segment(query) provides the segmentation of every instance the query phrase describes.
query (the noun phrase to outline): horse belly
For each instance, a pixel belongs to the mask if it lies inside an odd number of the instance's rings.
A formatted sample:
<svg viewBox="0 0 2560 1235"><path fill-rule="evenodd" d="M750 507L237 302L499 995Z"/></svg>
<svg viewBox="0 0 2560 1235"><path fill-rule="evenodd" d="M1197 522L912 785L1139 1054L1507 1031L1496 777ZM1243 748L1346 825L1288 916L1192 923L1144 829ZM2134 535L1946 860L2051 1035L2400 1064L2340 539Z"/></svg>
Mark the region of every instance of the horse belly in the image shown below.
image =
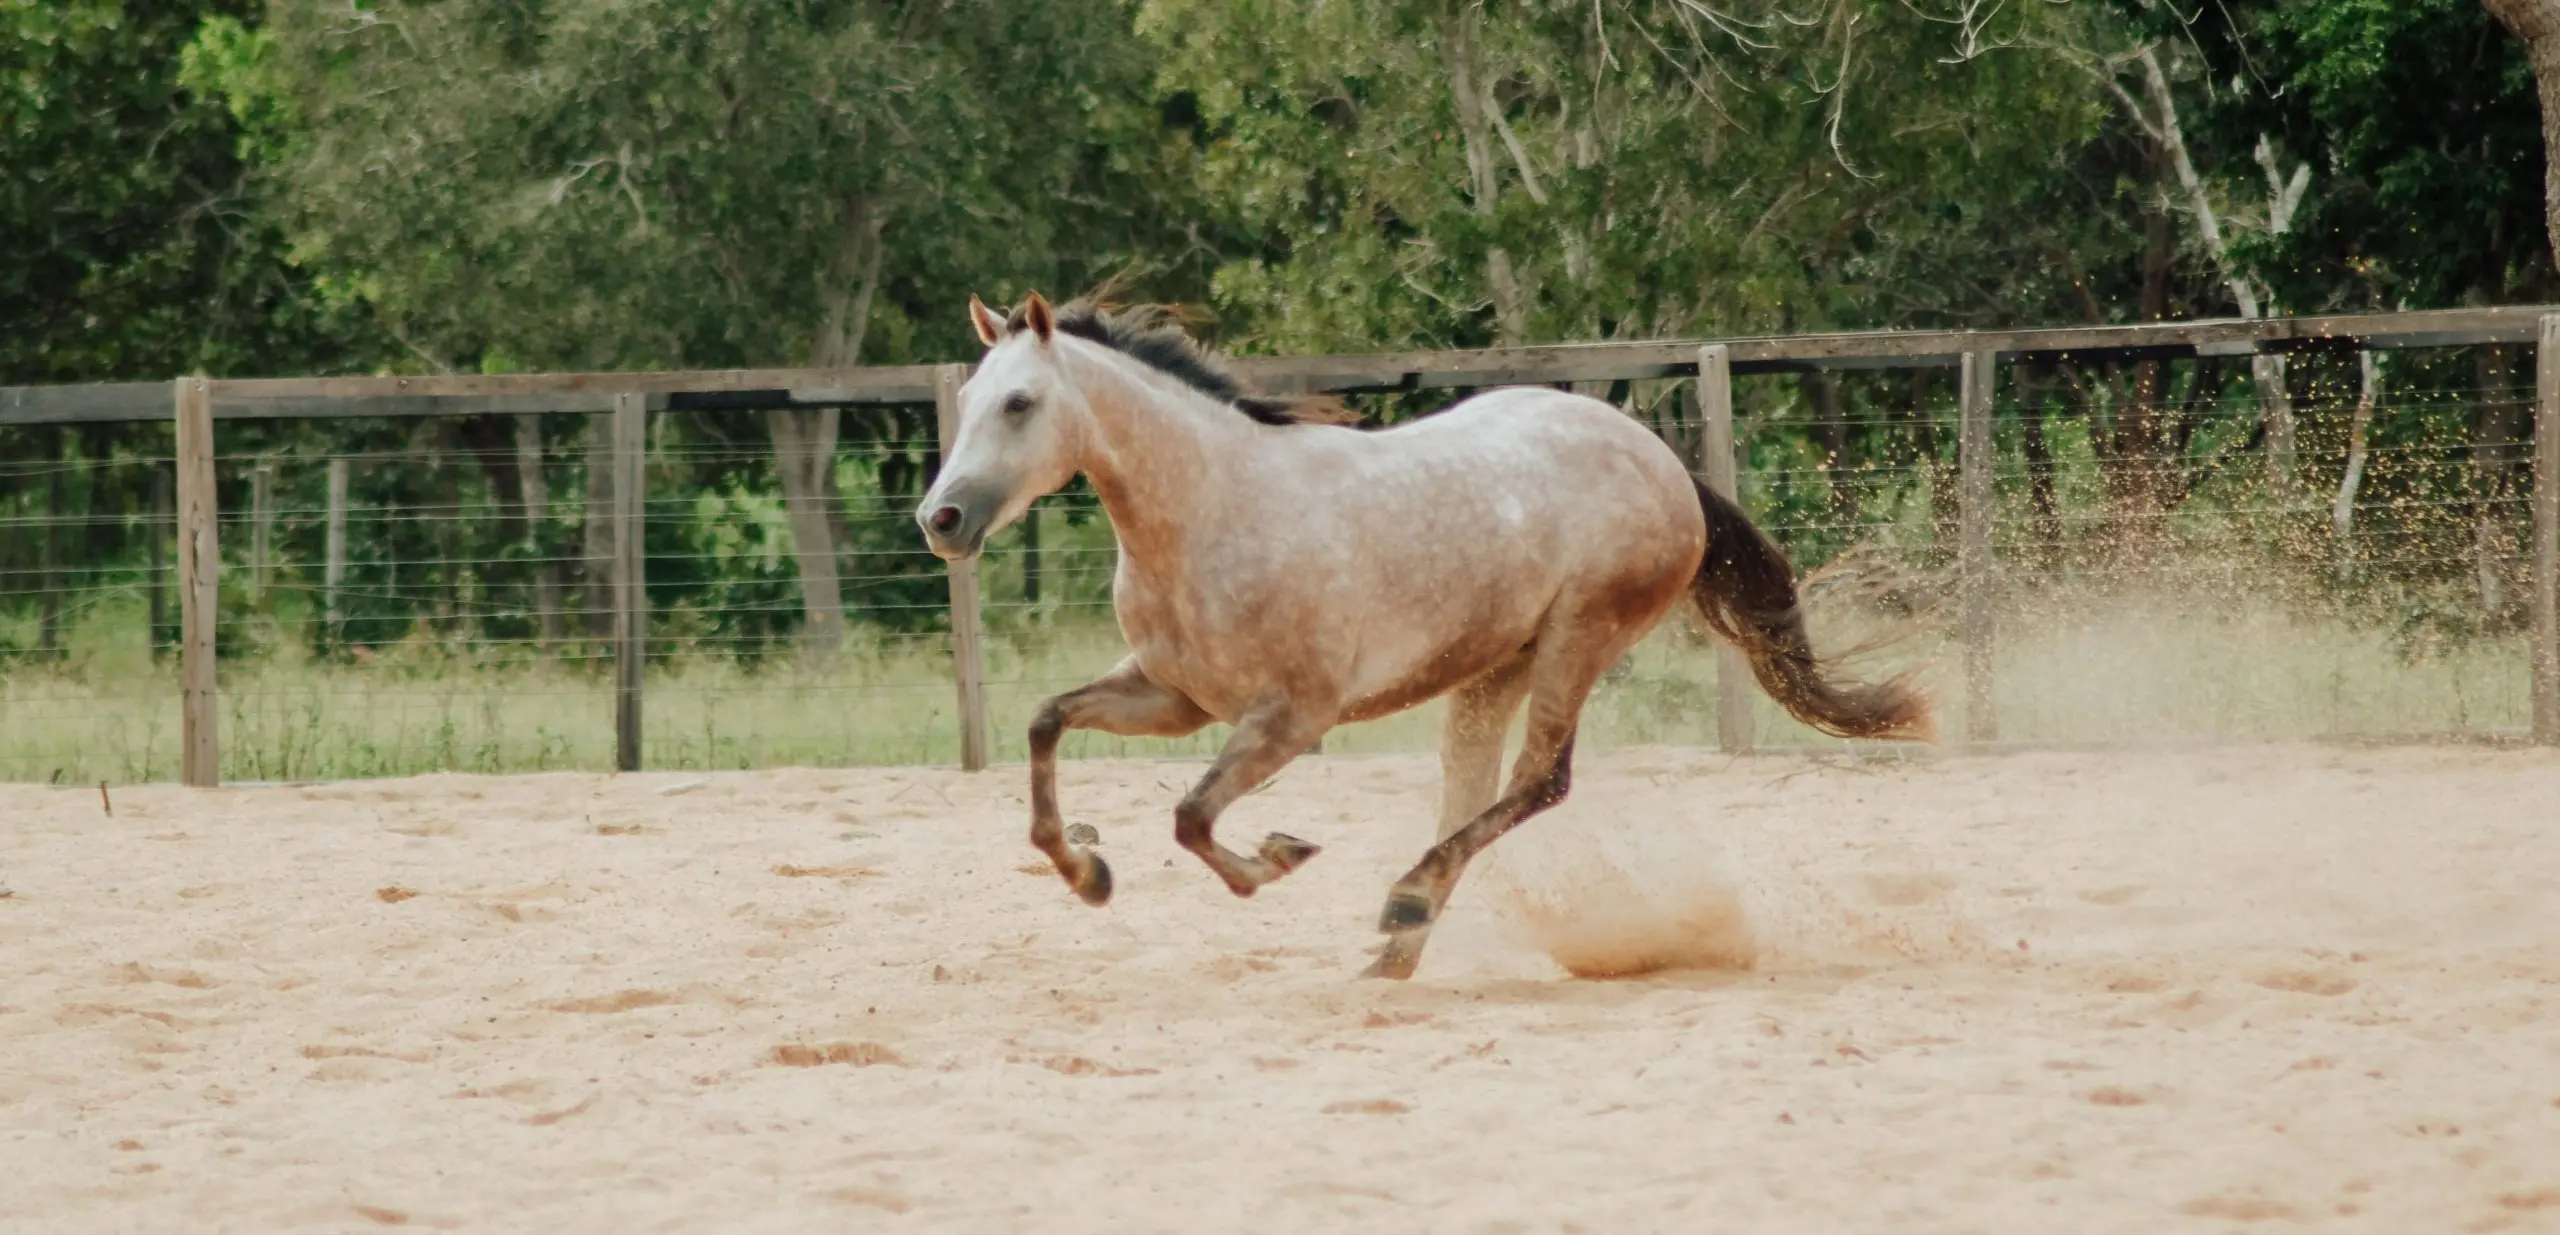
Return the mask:
<svg viewBox="0 0 2560 1235"><path fill-rule="evenodd" d="M1441 584L1398 605L1384 606L1360 626L1358 650L1345 691L1345 721L1373 719L1411 708L1456 688L1511 660L1534 639L1555 587L1535 571L1504 574L1498 585L1470 587Z"/></svg>

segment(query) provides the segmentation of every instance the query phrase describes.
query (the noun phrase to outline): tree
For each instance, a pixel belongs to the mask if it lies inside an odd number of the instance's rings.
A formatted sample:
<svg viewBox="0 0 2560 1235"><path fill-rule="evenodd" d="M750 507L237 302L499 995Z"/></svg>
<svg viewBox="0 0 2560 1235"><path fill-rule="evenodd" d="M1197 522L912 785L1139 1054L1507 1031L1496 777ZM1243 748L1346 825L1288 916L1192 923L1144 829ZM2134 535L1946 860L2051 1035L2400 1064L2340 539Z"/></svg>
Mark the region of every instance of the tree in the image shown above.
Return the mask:
<svg viewBox="0 0 2560 1235"><path fill-rule="evenodd" d="M191 371L236 375L331 371L362 360L362 331L315 298L308 279L286 261L281 237L254 215L231 115L181 83L180 54L208 14L244 21L259 7L250 0L128 4L112 0L0 5L0 253L0 382L32 383L164 378Z"/></svg>
<svg viewBox="0 0 2560 1235"><path fill-rule="evenodd" d="M2544 193L2547 243L2554 254L2560 254L2560 0L2481 0L2489 12L2524 44L2539 93L2545 149Z"/></svg>
<svg viewBox="0 0 2560 1235"><path fill-rule="evenodd" d="M1161 225L1158 165L1181 155L1145 98L1150 67L1122 5L996 0L576 0L535 7L504 0L386 3L359 9L320 0L277 0L263 32L208 29L204 56L263 145L283 219L300 253L374 314L420 366L443 369L841 366L968 354L955 296L1086 285L1147 250ZM765 417L799 575L810 647L831 652L844 634L836 529L838 412L773 411Z"/></svg>
<svg viewBox="0 0 2560 1235"><path fill-rule="evenodd" d="M360 315L340 312L315 295L310 278L289 262L282 236L254 210L233 116L182 81L181 53L207 14L247 22L260 7L251 0L127 3L111 0L48 0L44 3L0 3L0 296L0 384L163 379L190 372L241 376L338 371L367 361L371 338ZM69 634L63 595L123 567L142 568L161 532L151 520L156 466L143 460L167 456L166 428L156 425L0 427L0 521L24 519L31 536L0 536L0 608L35 607L38 651L59 655ZM158 576L144 572L156 601Z"/></svg>

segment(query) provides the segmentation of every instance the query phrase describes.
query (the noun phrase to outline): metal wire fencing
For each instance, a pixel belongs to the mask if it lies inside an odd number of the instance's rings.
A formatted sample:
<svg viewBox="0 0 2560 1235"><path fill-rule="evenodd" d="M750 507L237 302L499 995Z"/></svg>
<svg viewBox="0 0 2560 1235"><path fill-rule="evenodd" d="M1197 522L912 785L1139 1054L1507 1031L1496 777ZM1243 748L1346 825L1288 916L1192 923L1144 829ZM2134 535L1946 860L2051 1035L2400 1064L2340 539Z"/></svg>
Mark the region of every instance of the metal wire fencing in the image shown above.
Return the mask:
<svg viewBox="0 0 2560 1235"><path fill-rule="evenodd" d="M2350 353L2296 357L2275 411L2248 372L2212 360L2045 362L2008 366L1991 419L1989 695L2001 740L2026 744L2274 737L2507 735L2526 726L2529 394L2510 348L2400 352L2378 366ZM216 436L220 523L220 710L224 777L238 780L611 768L615 759L613 476L604 414L556 413L354 421L224 421ZM951 762L960 732L950 585L910 517L935 464L932 418L920 408L739 409L650 413L641 511L646 604L644 767L668 769ZM179 758L167 427L125 424L59 430L0 471L0 777L82 783L173 778ZM1758 374L1733 383L1743 504L1802 569L1818 645L1856 674L1920 671L1943 703L1950 734L1973 724L1960 683L1958 383L1947 369ZM1023 726L1038 700L1092 679L1124 654L1108 600L1116 553L1106 514L1079 485L991 543L977 575L993 757L1020 758ZM1612 671L1586 715L1584 745L1713 742L1717 657L1692 627L1672 622ZM1695 467L1709 435L1692 380L1587 384L1661 433ZM1337 732L1327 750L1423 749L1438 739L1434 708ZM1069 755L1207 752L1224 735L1164 742L1074 734ZM1355 396L1373 421L1433 415L1456 391ZM1755 693L1753 729L1765 745L1822 744Z"/></svg>

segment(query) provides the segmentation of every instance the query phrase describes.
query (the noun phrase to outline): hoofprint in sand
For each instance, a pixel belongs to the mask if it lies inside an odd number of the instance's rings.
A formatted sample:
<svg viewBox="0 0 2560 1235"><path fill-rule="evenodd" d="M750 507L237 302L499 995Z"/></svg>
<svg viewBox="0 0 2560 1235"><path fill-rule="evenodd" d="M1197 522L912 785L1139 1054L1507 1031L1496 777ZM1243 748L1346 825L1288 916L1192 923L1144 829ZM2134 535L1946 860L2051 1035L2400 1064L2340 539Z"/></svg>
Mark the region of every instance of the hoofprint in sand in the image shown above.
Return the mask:
<svg viewBox="0 0 2560 1235"><path fill-rule="evenodd" d="M1362 982L1380 891L1431 837L1437 765L1427 758L1307 759L1230 815L1238 837L1278 828L1327 846L1297 877L1240 902L1170 840L1169 812L1197 765L1091 761L1063 769L1068 818L1098 825L1122 885L1108 910L1086 909L1027 846L1020 770L460 778L217 791L119 788L110 818L91 791L0 788L0 1228L13 1231L462 1229L567 1231L1126 1230L2221 1230L2256 1220L2373 1231L2560 1229L2560 759L2547 753L2297 748L1863 763L1640 750L1588 758L1571 801L1496 847L1458 900L1414 983ZM1710 967L1603 981L1570 978L1549 953L1595 973L1674 959Z"/></svg>

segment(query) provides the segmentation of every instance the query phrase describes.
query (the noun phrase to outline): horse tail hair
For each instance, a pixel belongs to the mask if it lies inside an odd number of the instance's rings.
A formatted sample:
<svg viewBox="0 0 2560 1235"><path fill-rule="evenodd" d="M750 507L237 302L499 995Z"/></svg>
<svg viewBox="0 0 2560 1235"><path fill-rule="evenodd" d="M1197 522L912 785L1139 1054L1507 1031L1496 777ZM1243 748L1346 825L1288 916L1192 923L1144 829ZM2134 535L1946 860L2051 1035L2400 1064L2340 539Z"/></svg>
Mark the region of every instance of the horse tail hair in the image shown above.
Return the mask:
<svg viewBox="0 0 2560 1235"><path fill-rule="evenodd" d="M1935 730L1929 701L1903 676L1873 685L1831 678L1813 652L1798 599L1792 568L1782 550L1754 525L1737 504L1698 482L1695 487L1706 520L1707 542L1703 561L1692 583L1692 595L1707 626L1744 653L1761 688L1799 720L1829 735L1854 738L1901 737L1935 741Z"/></svg>

